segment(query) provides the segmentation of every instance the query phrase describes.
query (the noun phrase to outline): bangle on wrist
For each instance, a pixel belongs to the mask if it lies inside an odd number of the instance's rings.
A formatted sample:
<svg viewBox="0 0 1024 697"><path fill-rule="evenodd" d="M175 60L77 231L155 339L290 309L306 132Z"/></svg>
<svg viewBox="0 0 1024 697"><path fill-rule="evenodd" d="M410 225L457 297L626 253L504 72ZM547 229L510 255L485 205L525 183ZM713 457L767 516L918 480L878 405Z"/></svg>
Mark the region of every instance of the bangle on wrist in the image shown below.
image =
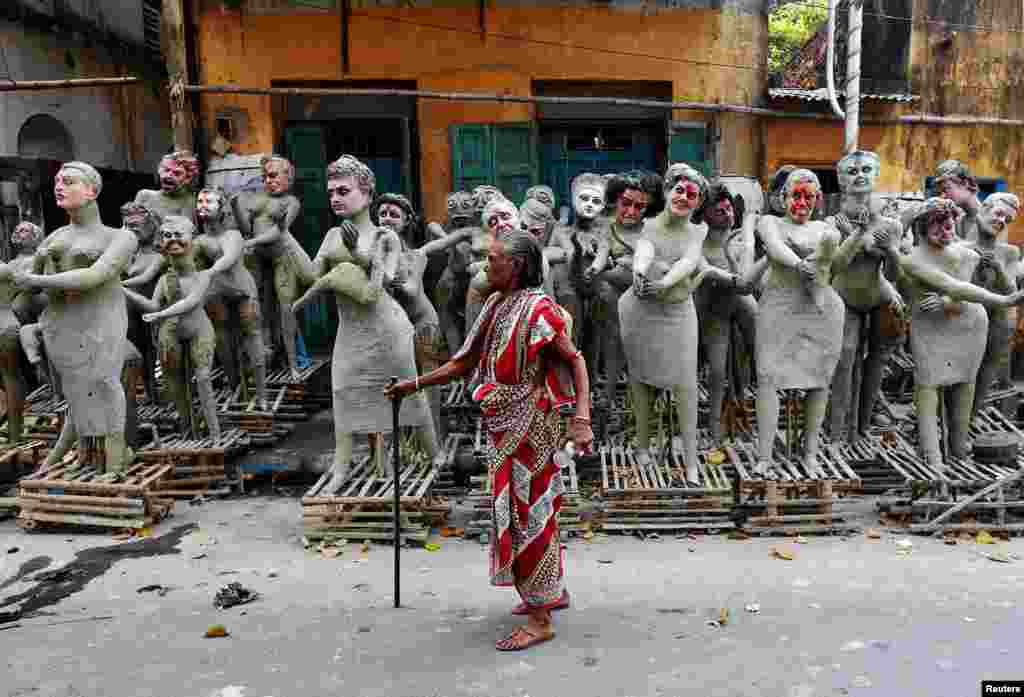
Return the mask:
<svg viewBox="0 0 1024 697"><path fill-rule="evenodd" d="M420 389L420 379L418 375L417 375L415 379L415 391L419 391Z"/></svg>
<svg viewBox="0 0 1024 697"><path fill-rule="evenodd" d="M592 421L588 418L583 417L574 415L574 416L570 417L570 421L576 421L584 423L590 425Z"/></svg>

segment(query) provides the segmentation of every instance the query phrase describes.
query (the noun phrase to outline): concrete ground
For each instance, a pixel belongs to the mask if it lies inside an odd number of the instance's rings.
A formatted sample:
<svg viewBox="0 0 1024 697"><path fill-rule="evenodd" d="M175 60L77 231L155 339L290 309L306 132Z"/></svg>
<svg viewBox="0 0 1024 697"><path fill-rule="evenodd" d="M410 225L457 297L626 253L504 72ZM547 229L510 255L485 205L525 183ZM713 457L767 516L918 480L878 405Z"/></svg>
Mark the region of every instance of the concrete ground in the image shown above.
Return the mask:
<svg viewBox="0 0 1024 697"><path fill-rule="evenodd" d="M739 541L718 537L648 541L617 537L567 543L567 570L574 607L557 615L555 640L522 653L499 654L492 644L513 628L514 592L488 586L485 548L474 541L439 539L441 550L403 549L401 559L402 609L392 608L393 549L375 545L365 554L353 543L332 560L302 548L297 498L259 495L193 506L179 502L174 515L142 540L118 541L108 535L22 532L10 521L0 522L0 613L1 694L13 697L316 697L331 695L395 697L466 696L664 695L788 697L875 696L966 697L979 694L981 679L1024 679L1019 657L1024 561L997 562L981 556L995 548L966 541L952 546L917 536L908 555L894 543L904 535L884 532L881 541L863 536L809 538L805 545L770 537ZM211 605L218 588L234 580L261 594L256 601L224 611ZM228 638L204 639L209 624L224 624ZM1024 543L1015 539L996 548L1024 557ZM730 612L725 627L708 626L723 607ZM793 551L791 562L772 556L773 547ZM162 588L140 594L137 589L155 584Z"/></svg>

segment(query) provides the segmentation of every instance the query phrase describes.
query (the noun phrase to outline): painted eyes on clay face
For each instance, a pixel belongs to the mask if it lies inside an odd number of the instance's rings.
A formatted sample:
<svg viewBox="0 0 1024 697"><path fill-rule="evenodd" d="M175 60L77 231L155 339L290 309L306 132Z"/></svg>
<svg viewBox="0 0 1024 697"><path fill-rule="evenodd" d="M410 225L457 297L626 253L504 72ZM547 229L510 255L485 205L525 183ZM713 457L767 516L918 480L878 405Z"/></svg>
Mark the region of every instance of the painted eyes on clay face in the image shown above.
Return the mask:
<svg viewBox="0 0 1024 697"><path fill-rule="evenodd" d="M488 227L495 228L501 222L509 222L512 218L512 214L508 211L498 211L498 212L490 216L487 221Z"/></svg>
<svg viewBox="0 0 1024 697"><path fill-rule="evenodd" d="M674 195L678 197L683 197L691 201L696 201L699 197L699 188L695 185L689 182L681 183L677 184L673 190Z"/></svg>

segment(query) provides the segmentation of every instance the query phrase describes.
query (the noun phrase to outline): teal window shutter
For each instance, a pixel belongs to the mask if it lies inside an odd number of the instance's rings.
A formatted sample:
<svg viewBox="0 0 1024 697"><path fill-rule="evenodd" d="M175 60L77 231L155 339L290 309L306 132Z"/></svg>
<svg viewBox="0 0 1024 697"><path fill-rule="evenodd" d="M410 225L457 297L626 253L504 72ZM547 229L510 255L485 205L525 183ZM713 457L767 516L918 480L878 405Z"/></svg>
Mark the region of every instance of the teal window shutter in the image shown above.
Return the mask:
<svg viewBox="0 0 1024 697"><path fill-rule="evenodd" d="M707 176L710 170L710 164L707 159L706 134L706 127L702 124L690 124L670 123L668 155L669 164L685 162Z"/></svg>
<svg viewBox="0 0 1024 697"><path fill-rule="evenodd" d="M469 191L478 186L486 184L497 186L509 199L518 204L523 201L527 189L539 180L539 149L536 129L532 123L499 123L495 124L458 124L450 126L450 137L453 189Z"/></svg>
<svg viewBox="0 0 1024 697"><path fill-rule="evenodd" d="M457 124L450 127L450 144L452 160L452 171L453 189L470 191L477 186L494 183L494 159L491 126L487 124Z"/></svg>

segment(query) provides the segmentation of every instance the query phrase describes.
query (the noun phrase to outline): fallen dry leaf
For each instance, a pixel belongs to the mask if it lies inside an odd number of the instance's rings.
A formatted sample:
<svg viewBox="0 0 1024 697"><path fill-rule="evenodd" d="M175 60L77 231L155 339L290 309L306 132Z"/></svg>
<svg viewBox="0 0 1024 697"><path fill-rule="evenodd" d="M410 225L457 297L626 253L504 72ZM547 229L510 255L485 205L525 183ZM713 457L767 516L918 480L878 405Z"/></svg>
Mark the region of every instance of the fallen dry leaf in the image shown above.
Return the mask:
<svg viewBox="0 0 1024 697"><path fill-rule="evenodd" d="M745 532L741 530L733 530L728 534L728 539L733 540L748 540L752 537Z"/></svg>
<svg viewBox="0 0 1024 697"><path fill-rule="evenodd" d="M995 540L988 531L982 530L977 533L976 540L977 544L995 544Z"/></svg>
<svg viewBox="0 0 1024 697"><path fill-rule="evenodd" d="M708 453L706 459L707 463L714 465L719 465L725 462L727 458L726 454L721 450L717 449Z"/></svg>
<svg viewBox="0 0 1024 697"><path fill-rule="evenodd" d="M795 560L795 553L788 549L782 548L778 548L772 547L771 552L772 556L784 560Z"/></svg>
<svg viewBox="0 0 1024 697"><path fill-rule="evenodd" d="M337 548L333 547L324 547L319 550L322 558L328 559L332 559L336 558L341 555L342 551Z"/></svg>
<svg viewBox="0 0 1024 697"><path fill-rule="evenodd" d="M729 620L729 608L720 608L719 613L719 617L718 621L721 626L726 626Z"/></svg>
<svg viewBox="0 0 1024 697"><path fill-rule="evenodd" d="M881 532L876 529L869 528L865 532L867 538L876 540L882 538Z"/></svg>
<svg viewBox="0 0 1024 697"><path fill-rule="evenodd" d="M425 543L424 548L428 551L435 552L441 550L441 545L434 543Z"/></svg>
<svg viewBox="0 0 1024 697"><path fill-rule="evenodd" d="M224 625L210 625L204 635L207 638L217 638L230 636Z"/></svg>

